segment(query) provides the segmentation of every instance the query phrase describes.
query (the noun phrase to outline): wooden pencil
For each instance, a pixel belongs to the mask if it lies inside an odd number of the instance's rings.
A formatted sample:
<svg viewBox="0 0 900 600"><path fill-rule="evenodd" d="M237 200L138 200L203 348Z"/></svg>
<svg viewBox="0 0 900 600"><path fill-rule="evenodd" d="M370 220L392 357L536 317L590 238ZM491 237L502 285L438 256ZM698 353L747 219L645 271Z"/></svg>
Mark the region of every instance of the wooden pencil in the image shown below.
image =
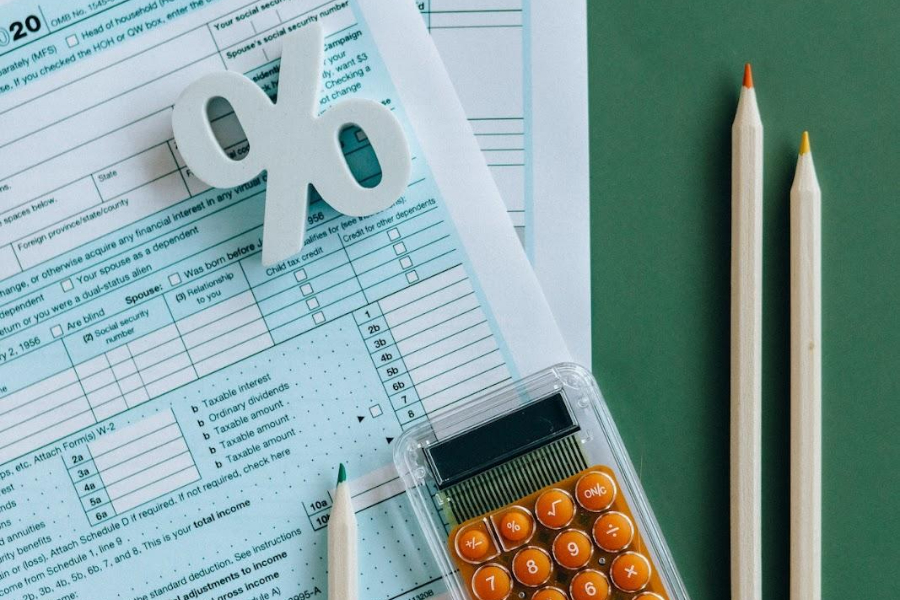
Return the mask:
<svg viewBox="0 0 900 600"><path fill-rule="evenodd" d="M803 132L796 170L790 194L791 330L791 483L790 538L790 600L820 600L821 594L821 280L821 193L814 166L808 134Z"/></svg>
<svg viewBox="0 0 900 600"><path fill-rule="evenodd" d="M762 243L763 129L757 104L751 69L747 63L735 118L732 127L732 244L731 277L731 575L733 600L761 600L761 343Z"/></svg>
<svg viewBox="0 0 900 600"><path fill-rule="evenodd" d="M328 525L328 598L335 600L358 600L358 552L357 523L346 475L345 466L340 464L336 488Z"/></svg>

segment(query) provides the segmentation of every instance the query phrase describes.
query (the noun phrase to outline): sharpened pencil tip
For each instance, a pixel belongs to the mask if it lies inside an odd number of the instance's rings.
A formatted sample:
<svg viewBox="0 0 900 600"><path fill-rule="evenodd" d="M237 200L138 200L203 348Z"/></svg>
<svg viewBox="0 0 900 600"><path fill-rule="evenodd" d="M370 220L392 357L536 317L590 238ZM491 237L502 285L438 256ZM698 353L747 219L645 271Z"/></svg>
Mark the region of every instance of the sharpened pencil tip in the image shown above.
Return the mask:
<svg viewBox="0 0 900 600"><path fill-rule="evenodd" d="M343 482L347 480L346 470L344 464L340 462L338 474L337 484L341 484Z"/></svg>
<svg viewBox="0 0 900 600"><path fill-rule="evenodd" d="M743 80L743 87L748 88L753 88L753 84L752 71L750 63L745 63L744 73Z"/></svg>
<svg viewBox="0 0 900 600"><path fill-rule="evenodd" d="M802 135L799 153L802 155L811 152L811 148L810 145L808 131L803 131Z"/></svg>

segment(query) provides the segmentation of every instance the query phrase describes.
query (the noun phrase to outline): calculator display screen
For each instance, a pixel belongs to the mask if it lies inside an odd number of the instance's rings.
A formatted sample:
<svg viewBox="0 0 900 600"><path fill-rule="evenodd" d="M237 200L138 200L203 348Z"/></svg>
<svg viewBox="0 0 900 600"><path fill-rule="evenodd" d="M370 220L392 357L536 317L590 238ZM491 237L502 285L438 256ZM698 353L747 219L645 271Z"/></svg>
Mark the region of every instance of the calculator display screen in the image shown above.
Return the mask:
<svg viewBox="0 0 900 600"><path fill-rule="evenodd" d="M497 465L522 455L537 447L543 446L578 431L579 427L570 412L561 394L557 393L546 398L529 404L505 414L480 426L437 443L425 450L440 490L490 469Z"/></svg>

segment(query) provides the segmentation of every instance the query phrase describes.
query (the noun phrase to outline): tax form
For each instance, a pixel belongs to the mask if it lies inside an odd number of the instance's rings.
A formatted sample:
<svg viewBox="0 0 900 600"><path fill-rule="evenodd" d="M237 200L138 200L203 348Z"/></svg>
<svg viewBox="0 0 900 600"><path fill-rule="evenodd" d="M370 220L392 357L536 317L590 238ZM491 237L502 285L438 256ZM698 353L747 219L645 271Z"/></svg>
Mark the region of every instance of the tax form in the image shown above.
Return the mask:
<svg viewBox="0 0 900 600"><path fill-rule="evenodd" d="M360 525L360 589L365 598L424 599L442 593L442 583L414 527L390 461L391 443L405 427L461 400L570 357L473 137L466 133L466 117L414 4L373 0L222 0L16 1L0 6L0 71L0 565L0 596L13 598L92 599L325 598L325 535L336 463L348 463ZM267 269L259 261L265 174L234 189L210 189L191 176L171 138L171 105L184 86L204 73L227 68L245 73L271 95L276 94L281 37L316 21L327 31L321 107L357 94L391 107L408 133L414 168L407 192L390 210L362 219L339 215L319 200L310 207L307 240L301 255ZM363 130L347 128L340 137L349 166L360 181L381 176ZM237 160L249 150L229 108L212 104L209 113L225 150Z"/></svg>
<svg viewBox="0 0 900 600"><path fill-rule="evenodd" d="M586 1L555 2L544 0L418 0L418 6L451 77L480 146L556 318L576 362L591 367L590 260Z"/></svg>

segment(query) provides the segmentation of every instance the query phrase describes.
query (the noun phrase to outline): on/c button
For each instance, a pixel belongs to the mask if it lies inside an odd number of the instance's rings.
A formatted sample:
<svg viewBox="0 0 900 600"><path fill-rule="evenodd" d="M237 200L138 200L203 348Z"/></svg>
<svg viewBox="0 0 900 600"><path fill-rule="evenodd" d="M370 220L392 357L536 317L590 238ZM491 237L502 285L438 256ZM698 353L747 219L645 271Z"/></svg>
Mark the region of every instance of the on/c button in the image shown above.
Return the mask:
<svg viewBox="0 0 900 600"><path fill-rule="evenodd" d="M614 501L616 496L616 487L614 482L610 476L605 473L598 471L591 471L580 478L576 485L576 496L579 504L587 510L594 512L602 511L610 507Z"/></svg>

